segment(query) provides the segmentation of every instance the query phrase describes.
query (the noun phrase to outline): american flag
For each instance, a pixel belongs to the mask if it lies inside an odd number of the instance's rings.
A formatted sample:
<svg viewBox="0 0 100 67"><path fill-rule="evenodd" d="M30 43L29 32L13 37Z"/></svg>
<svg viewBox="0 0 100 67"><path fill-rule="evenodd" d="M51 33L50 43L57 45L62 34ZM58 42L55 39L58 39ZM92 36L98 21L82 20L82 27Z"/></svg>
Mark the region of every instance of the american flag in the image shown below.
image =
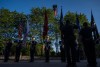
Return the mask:
<svg viewBox="0 0 100 67"><path fill-rule="evenodd" d="M28 17L27 22L25 27L25 31L23 41L24 46L26 43L27 37L30 31L29 23L29 19Z"/></svg>
<svg viewBox="0 0 100 67"><path fill-rule="evenodd" d="M47 37L48 31L48 20L47 11L45 9L45 15L44 20L43 33L43 39L45 39L46 35Z"/></svg>
<svg viewBox="0 0 100 67"><path fill-rule="evenodd" d="M21 40L22 37L22 33L23 29L22 23L20 21L18 28L18 36Z"/></svg>

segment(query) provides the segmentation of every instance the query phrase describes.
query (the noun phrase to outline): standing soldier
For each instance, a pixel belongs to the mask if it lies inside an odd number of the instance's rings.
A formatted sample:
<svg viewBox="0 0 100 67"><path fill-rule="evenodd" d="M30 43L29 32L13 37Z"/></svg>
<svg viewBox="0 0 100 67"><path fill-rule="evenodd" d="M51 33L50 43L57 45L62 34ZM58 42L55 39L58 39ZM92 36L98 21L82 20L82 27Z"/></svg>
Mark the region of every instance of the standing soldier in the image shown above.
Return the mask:
<svg viewBox="0 0 100 67"><path fill-rule="evenodd" d="M34 57L36 46L37 42L36 42L34 37L32 37L32 41L30 47L30 62L34 62Z"/></svg>
<svg viewBox="0 0 100 67"><path fill-rule="evenodd" d="M50 42L51 44L49 37L48 35L45 41L44 40L45 46L45 59L46 57L45 62L49 62L49 58L50 48Z"/></svg>
<svg viewBox="0 0 100 67"><path fill-rule="evenodd" d="M62 34L63 32L63 37L65 48L67 60L67 66L76 66L76 53L75 40L74 30L74 26L71 24L69 20L67 20L65 25L61 28Z"/></svg>
<svg viewBox="0 0 100 67"><path fill-rule="evenodd" d="M95 67L97 63L96 62L96 56L95 47L95 43L93 39L92 32L94 29L94 28L89 27L87 22L84 22L83 25L83 27L80 32L80 37L83 44L85 53L87 60L89 66L94 66Z"/></svg>
<svg viewBox="0 0 100 67"><path fill-rule="evenodd" d="M60 47L61 54L60 52L61 60L61 62L66 62L65 50L64 43L63 45L62 41L59 41Z"/></svg>
<svg viewBox="0 0 100 67"><path fill-rule="evenodd" d="M12 43L10 39L6 44L4 54L4 62L7 62L9 58L10 51L12 46Z"/></svg>
<svg viewBox="0 0 100 67"><path fill-rule="evenodd" d="M15 58L15 62L19 62L20 55L22 46L22 40L19 40L18 44L16 46L16 53Z"/></svg>

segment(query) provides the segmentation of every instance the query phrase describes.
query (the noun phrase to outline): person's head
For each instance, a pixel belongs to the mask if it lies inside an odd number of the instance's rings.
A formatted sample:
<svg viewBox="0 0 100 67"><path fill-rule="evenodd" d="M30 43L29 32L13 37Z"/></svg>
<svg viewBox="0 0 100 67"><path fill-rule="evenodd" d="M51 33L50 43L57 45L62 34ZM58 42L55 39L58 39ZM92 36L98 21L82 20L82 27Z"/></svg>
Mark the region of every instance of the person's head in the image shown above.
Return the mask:
<svg viewBox="0 0 100 67"><path fill-rule="evenodd" d="M51 38L48 36L46 36L46 39L49 40Z"/></svg>
<svg viewBox="0 0 100 67"><path fill-rule="evenodd" d="M68 20L66 20L66 25L69 25L70 23L70 21Z"/></svg>
<svg viewBox="0 0 100 67"><path fill-rule="evenodd" d="M47 39L51 37L47 36Z"/></svg>
<svg viewBox="0 0 100 67"><path fill-rule="evenodd" d="M86 22L84 22L83 25L84 28L88 27L88 23Z"/></svg>
<svg viewBox="0 0 100 67"><path fill-rule="evenodd" d="M35 37L32 37L32 41L36 40L35 39Z"/></svg>

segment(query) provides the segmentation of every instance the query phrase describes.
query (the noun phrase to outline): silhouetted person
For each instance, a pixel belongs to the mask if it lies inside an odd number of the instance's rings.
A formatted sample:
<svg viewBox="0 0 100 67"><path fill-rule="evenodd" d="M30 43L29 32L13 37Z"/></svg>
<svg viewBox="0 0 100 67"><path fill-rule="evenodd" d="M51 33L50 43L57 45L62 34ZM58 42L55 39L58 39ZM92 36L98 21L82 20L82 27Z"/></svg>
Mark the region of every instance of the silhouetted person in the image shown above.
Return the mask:
<svg viewBox="0 0 100 67"><path fill-rule="evenodd" d="M22 40L19 40L18 44L16 46L16 51L15 58L15 62L19 62L21 50L22 48Z"/></svg>
<svg viewBox="0 0 100 67"><path fill-rule="evenodd" d="M33 36L32 41L30 47L30 62L34 62L34 57L36 46L37 42L36 42L34 37Z"/></svg>
<svg viewBox="0 0 100 67"><path fill-rule="evenodd" d="M61 50L60 54L61 58L61 62L66 62L65 48L64 45L62 41L59 41L60 47L60 52Z"/></svg>
<svg viewBox="0 0 100 67"><path fill-rule="evenodd" d="M50 48L51 41L50 40L48 35L45 41L44 40L45 46L45 62L49 62L49 60Z"/></svg>
<svg viewBox="0 0 100 67"><path fill-rule="evenodd" d="M76 66L76 52L75 41L74 30L74 26L69 22L71 21L67 20L65 26L62 27L61 30L63 34L63 37L65 48L67 60L67 66Z"/></svg>
<svg viewBox="0 0 100 67"><path fill-rule="evenodd" d="M83 28L81 29L80 34L81 40L83 44L85 53L88 63L89 66L94 66L95 67L97 63L96 62L96 56L95 47L95 43L92 36L92 30L93 32L94 28L89 27L87 22L84 22L83 24Z"/></svg>
<svg viewBox="0 0 100 67"><path fill-rule="evenodd" d="M10 40L8 41L7 41L4 52L4 62L7 62L9 58L10 51L12 46L12 42Z"/></svg>

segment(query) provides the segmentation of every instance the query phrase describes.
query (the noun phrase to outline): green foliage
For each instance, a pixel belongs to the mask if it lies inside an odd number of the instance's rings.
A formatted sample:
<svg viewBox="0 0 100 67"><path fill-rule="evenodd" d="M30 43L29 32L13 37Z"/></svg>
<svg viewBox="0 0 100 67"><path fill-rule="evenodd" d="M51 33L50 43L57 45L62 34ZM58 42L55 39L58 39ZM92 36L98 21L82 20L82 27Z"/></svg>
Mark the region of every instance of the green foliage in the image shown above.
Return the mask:
<svg viewBox="0 0 100 67"><path fill-rule="evenodd" d="M0 55L3 54L4 49L4 45L1 41L0 43Z"/></svg>
<svg viewBox="0 0 100 67"><path fill-rule="evenodd" d="M49 23L52 23L54 21L54 17L53 10L51 9L47 9L44 7L42 8L32 8L31 11L31 20L33 23L40 24L40 23L43 24L44 22L44 16L45 10L47 10L48 20Z"/></svg>
<svg viewBox="0 0 100 67"><path fill-rule="evenodd" d="M21 49L22 55L28 55L29 57L30 49L27 47L22 47L22 51Z"/></svg>
<svg viewBox="0 0 100 67"><path fill-rule="evenodd" d="M36 55L39 56L43 55L43 45L41 44L37 44L36 47Z"/></svg>
<svg viewBox="0 0 100 67"><path fill-rule="evenodd" d="M12 47L11 48L11 55L15 55L16 49L16 47L17 43L13 43Z"/></svg>
<svg viewBox="0 0 100 67"><path fill-rule="evenodd" d="M69 20L72 24L76 24L76 13L75 13L68 11L65 16L64 19L64 21ZM79 14L77 13L79 20L79 21L82 26L83 22L88 22L86 15L81 13Z"/></svg>
<svg viewBox="0 0 100 67"><path fill-rule="evenodd" d="M45 10L47 10L48 19L49 31L50 31L54 29L54 26L56 26L54 23L55 20L53 10L49 8L48 9L44 7L42 8L32 8L31 11L31 16L30 14L31 20L31 35L35 36L33 35L38 36L40 43L42 43L42 35L44 22L44 18L45 14L44 16ZM52 34L50 32L47 34ZM53 32L54 31L52 31L52 32Z"/></svg>
<svg viewBox="0 0 100 67"><path fill-rule="evenodd" d="M42 36L44 21L44 14L45 10L47 10L48 20L49 30L48 35L50 36L51 40L55 40L56 39L56 35L55 37L56 34L59 40L60 36L60 32L59 27L58 21L59 23L59 17L58 15L55 19L53 9L44 7L40 8L32 8L31 10L31 14L29 16L30 26L30 30L29 37L32 38L30 37L35 36L39 39L37 39L39 43L42 43L43 39L42 41ZM0 10L0 42L1 40L0 45L0 51L1 53L4 47L3 42L4 41L6 41L8 39L17 39L18 37L18 26L20 22L23 23L23 33L25 33L26 17L27 17L24 13L20 13L16 11L12 11L12 12L8 9L3 8L1 9ZM71 11L67 12L65 16L64 17L64 23L67 19L70 20L72 24L75 24L76 22L76 13L70 12ZM36 44L36 55L42 55L43 51L42 53L43 49L42 50L43 45L42 44L38 44L37 46ZM88 22L87 18L85 14L80 13L79 15L78 13L79 20L82 26L82 23L86 21ZM27 47L23 47L22 50L22 54L25 55L29 55L29 49L30 49L28 45ZM16 44L14 44L11 51L12 51L12 54L15 54L15 48ZM51 55L54 55L53 49L51 49Z"/></svg>
<svg viewBox="0 0 100 67"><path fill-rule="evenodd" d="M67 13L64 18L64 21L68 20L72 23L75 23L76 17L75 18L75 13L71 12L67 12Z"/></svg>
<svg viewBox="0 0 100 67"><path fill-rule="evenodd" d="M96 44L96 54L99 59L100 57L100 44Z"/></svg>
<svg viewBox="0 0 100 67"><path fill-rule="evenodd" d="M12 37L17 38L15 37L17 32L18 32L18 26L19 22L22 22L21 19L22 18L26 16L22 13L19 13L15 11L12 12L7 9L3 8L1 9L0 10L0 39L3 40L8 39L12 39L14 38Z"/></svg>
<svg viewBox="0 0 100 67"><path fill-rule="evenodd" d="M56 55L57 54L53 51L50 53L52 57L55 57Z"/></svg>

